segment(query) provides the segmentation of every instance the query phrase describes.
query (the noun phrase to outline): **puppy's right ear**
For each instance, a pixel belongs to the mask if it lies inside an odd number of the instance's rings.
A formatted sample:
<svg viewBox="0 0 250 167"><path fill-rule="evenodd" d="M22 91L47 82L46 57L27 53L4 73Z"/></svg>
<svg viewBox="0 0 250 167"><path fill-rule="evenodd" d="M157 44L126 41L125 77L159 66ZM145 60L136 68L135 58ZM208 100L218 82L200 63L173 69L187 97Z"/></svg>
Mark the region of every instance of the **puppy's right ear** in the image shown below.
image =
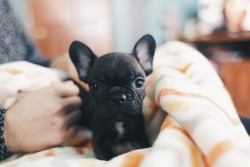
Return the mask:
<svg viewBox="0 0 250 167"><path fill-rule="evenodd" d="M78 41L73 41L69 49L69 53L71 60L75 66L78 73L79 79L85 82L86 84L88 81L89 73L94 61L97 57L92 51L89 47L82 43Z"/></svg>

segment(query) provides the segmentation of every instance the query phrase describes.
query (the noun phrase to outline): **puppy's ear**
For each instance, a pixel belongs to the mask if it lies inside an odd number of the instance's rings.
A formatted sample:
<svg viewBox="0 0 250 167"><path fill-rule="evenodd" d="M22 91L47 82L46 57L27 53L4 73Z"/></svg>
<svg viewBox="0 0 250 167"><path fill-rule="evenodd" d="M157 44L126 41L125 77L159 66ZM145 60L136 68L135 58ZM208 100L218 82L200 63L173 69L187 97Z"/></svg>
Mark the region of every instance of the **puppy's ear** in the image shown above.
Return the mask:
<svg viewBox="0 0 250 167"><path fill-rule="evenodd" d="M97 57L92 51L89 47L82 43L78 41L73 41L71 45L69 51L70 57L77 70L80 81L81 80L87 83L88 81L89 73L92 66L94 62L94 61Z"/></svg>
<svg viewBox="0 0 250 167"><path fill-rule="evenodd" d="M154 53L155 53L156 43L154 39L151 35L144 35L135 45L132 51L132 55L136 58L144 70L147 76L148 75L152 73L152 64Z"/></svg>

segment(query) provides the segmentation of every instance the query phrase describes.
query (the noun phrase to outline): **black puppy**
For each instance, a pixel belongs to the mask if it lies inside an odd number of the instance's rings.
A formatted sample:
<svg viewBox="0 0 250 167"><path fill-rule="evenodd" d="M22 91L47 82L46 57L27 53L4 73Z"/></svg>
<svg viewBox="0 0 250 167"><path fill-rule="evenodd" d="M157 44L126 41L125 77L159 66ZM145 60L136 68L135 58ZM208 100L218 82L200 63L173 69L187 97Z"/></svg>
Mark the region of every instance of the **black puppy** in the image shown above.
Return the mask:
<svg viewBox="0 0 250 167"><path fill-rule="evenodd" d="M151 145L145 133L144 120L142 113L143 100L145 96L145 76L150 74L152 71L152 62L156 46L154 38L149 35L145 35L136 43L131 54L123 53L109 53L98 58L91 50L91 49L81 42L76 41L72 43L69 50L71 59L77 70L80 79L88 84L90 89L89 93L91 98L84 97L84 102L90 104L87 110L92 112L89 114L85 114L85 119L92 120L93 140L94 149L97 159L108 160L119 154L114 149L115 146L130 143L134 149L150 147Z"/></svg>

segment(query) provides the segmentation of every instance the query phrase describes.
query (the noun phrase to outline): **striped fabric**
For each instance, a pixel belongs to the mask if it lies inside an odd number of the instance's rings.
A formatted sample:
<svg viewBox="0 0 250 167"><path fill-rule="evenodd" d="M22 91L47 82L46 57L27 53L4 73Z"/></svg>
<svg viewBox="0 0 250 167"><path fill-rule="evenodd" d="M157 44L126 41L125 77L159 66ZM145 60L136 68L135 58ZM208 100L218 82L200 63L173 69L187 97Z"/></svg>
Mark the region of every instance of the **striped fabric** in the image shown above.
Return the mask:
<svg viewBox="0 0 250 167"><path fill-rule="evenodd" d="M170 42L158 48L155 55L154 64L154 73L147 78L147 95L144 101L144 113L147 125L147 130L154 143L151 148L136 150L116 157L108 161L101 161L94 158L93 152L89 143L82 147L59 147L25 155L15 155L12 158L2 162L2 165L19 167L26 166L43 166L50 167L54 166L75 167L101 167L105 166L110 167L164 167L162 166L175 167L250 167L250 144L249 137L240 121L235 108L229 95L222 82L206 58L194 49L180 42ZM15 69L19 66L17 62L16 66L6 65L4 70L0 65L0 85L3 85L19 75L22 80L22 74L21 69ZM40 75L32 75L38 67L30 64L24 65L33 69L28 72L31 81L21 85L26 88L37 87L35 88L46 86L42 82L48 83L52 82L51 78L46 80L39 80ZM13 85L4 87L10 89L17 90L18 88ZM2 73L7 73L5 80ZM80 136L87 136L83 132ZM40 84L30 84L31 82ZM41 73L47 70L41 70ZM39 82L35 82L36 78Z"/></svg>

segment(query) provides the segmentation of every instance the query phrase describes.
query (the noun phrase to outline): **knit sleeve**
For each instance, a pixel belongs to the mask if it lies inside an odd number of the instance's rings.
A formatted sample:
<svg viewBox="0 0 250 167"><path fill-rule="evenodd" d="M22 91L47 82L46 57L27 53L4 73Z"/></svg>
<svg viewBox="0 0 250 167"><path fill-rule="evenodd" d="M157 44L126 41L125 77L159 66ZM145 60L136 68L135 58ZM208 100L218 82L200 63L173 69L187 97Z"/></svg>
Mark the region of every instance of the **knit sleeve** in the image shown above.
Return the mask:
<svg viewBox="0 0 250 167"><path fill-rule="evenodd" d="M4 132L4 118L6 110L7 109L0 108L0 161L10 157L10 156L14 154L10 152L9 152L5 143Z"/></svg>
<svg viewBox="0 0 250 167"><path fill-rule="evenodd" d="M25 30L15 13L8 0L0 0L0 64L17 61L26 61L44 66L48 67L49 65L49 61L44 59L41 55L40 51L38 49L33 42L29 37L25 31Z"/></svg>

